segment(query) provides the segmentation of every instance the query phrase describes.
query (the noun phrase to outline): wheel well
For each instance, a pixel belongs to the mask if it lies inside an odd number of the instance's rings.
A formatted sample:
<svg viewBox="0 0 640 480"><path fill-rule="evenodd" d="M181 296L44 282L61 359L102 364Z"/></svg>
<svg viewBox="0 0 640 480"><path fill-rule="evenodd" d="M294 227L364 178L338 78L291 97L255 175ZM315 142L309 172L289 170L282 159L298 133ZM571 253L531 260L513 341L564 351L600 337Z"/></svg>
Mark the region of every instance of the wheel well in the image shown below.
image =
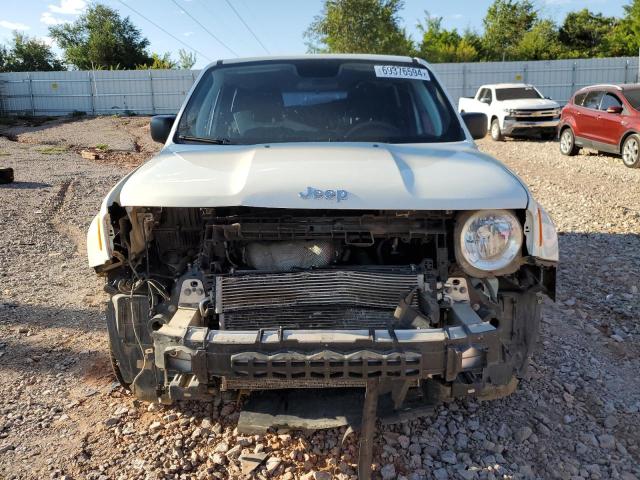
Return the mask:
<svg viewBox="0 0 640 480"><path fill-rule="evenodd" d="M625 133L621 139L619 145L619 150L618 148L619 153L622 153L622 150L624 143L628 137L635 134L637 135L639 133L635 131L630 131L626 133Z"/></svg>
<svg viewBox="0 0 640 480"><path fill-rule="evenodd" d="M498 120L498 117L495 115L493 115L490 120L490 123L494 122L492 121L494 120Z"/></svg>
<svg viewBox="0 0 640 480"><path fill-rule="evenodd" d="M566 125L562 126L559 133L560 135L567 129L571 129L571 126L569 125Z"/></svg>

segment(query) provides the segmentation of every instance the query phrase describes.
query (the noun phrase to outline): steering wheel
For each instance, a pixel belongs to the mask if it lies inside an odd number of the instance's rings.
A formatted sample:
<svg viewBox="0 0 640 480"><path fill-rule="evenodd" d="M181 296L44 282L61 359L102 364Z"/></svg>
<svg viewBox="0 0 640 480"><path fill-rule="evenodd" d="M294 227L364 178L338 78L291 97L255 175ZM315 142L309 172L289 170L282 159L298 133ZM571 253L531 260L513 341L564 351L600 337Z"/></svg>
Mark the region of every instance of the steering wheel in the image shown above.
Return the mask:
<svg viewBox="0 0 640 480"><path fill-rule="evenodd" d="M370 122L359 123L347 131L344 135L345 138L350 138L366 132L367 137L377 136L384 137L401 135L401 130L397 127L387 122L379 121L368 121Z"/></svg>

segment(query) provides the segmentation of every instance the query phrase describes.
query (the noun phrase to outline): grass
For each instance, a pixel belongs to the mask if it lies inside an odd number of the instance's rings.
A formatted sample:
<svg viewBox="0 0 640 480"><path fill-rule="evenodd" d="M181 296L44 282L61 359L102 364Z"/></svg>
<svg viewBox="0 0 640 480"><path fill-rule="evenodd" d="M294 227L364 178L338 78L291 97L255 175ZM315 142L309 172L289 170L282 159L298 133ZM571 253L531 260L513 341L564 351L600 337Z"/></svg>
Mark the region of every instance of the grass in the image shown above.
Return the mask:
<svg viewBox="0 0 640 480"><path fill-rule="evenodd" d="M105 152L109 150L109 146L108 144L100 143L95 146L96 149L101 151Z"/></svg>
<svg viewBox="0 0 640 480"><path fill-rule="evenodd" d="M42 147L35 149L39 152L43 154L51 154L51 155L64 153L68 151L69 151L69 147L65 145L54 145L52 146L46 147Z"/></svg>

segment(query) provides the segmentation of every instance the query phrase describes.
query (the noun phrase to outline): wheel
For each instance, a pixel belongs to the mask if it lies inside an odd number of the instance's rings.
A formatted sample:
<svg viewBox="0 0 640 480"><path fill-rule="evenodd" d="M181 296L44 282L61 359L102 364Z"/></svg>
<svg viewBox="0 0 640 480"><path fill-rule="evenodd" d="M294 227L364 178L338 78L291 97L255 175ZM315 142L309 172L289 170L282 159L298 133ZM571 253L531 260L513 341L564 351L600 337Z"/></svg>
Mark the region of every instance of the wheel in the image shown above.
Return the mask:
<svg viewBox="0 0 640 480"><path fill-rule="evenodd" d="M130 384L125 381L120 368L119 363L114 353L111 345L111 341L109 339L109 355L112 368L115 376L118 382L125 390L130 391Z"/></svg>
<svg viewBox="0 0 640 480"><path fill-rule="evenodd" d="M640 168L640 137L635 134L628 136L623 145L622 152L622 158L624 165L630 168Z"/></svg>
<svg viewBox="0 0 640 480"><path fill-rule="evenodd" d="M14 180L14 172L12 168L0 168L0 184L8 184L13 182Z"/></svg>
<svg viewBox="0 0 640 480"><path fill-rule="evenodd" d="M579 152L580 148L575 145L575 138L571 128L566 128L561 132L560 139L560 151L563 155L572 156L576 155Z"/></svg>
<svg viewBox="0 0 640 480"><path fill-rule="evenodd" d="M491 136L494 141L503 141L504 137L503 136L500 127L498 118L494 118L491 123Z"/></svg>

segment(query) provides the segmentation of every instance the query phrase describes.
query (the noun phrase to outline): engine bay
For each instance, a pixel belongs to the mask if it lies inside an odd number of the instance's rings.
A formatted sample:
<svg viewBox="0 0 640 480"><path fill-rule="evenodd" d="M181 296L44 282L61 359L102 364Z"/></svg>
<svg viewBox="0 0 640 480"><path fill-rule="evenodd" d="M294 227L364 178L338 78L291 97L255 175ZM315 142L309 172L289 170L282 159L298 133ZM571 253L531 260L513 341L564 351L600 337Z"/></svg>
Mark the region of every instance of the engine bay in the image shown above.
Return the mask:
<svg viewBox="0 0 640 480"><path fill-rule="evenodd" d="M453 212L408 212L388 211L374 212L322 210L304 211L235 207L214 209L159 208L137 209L130 214L137 222L120 221L116 247L130 252L126 269L114 271L109 283L113 292L130 293L137 278L148 278L154 287L149 289L153 310L152 329L156 330L169 321L180 305L198 306L204 327L226 330L249 330L259 328L436 328L445 325L448 296L452 286L450 279L461 277L451 266L455 264L451 242L454 220ZM476 308L486 315L492 314L489 302L479 301ZM476 283L477 292L488 292L488 285ZM469 289L463 292L468 299Z"/></svg>

